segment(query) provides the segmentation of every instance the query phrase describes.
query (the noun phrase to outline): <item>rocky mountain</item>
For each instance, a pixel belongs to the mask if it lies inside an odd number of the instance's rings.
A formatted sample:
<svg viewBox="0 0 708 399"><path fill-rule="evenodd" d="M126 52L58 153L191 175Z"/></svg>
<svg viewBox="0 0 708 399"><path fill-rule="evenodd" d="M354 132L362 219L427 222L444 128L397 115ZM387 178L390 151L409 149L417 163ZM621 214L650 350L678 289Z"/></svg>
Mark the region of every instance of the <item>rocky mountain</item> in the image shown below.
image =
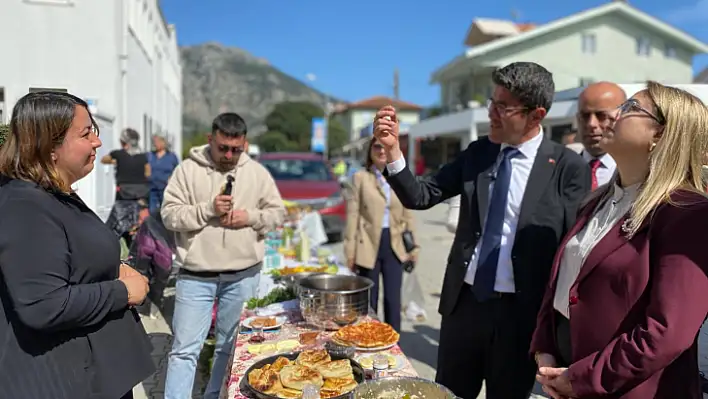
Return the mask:
<svg viewBox="0 0 708 399"><path fill-rule="evenodd" d="M264 119L277 103L288 101L304 101L325 105L327 96L279 70L264 59L256 57L242 49L224 46L217 43L208 43L200 45L181 48L183 71L183 107L184 133L188 135L211 125L213 119L219 112L230 111L237 112L246 119L249 127L249 134L258 134L265 131Z"/></svg>

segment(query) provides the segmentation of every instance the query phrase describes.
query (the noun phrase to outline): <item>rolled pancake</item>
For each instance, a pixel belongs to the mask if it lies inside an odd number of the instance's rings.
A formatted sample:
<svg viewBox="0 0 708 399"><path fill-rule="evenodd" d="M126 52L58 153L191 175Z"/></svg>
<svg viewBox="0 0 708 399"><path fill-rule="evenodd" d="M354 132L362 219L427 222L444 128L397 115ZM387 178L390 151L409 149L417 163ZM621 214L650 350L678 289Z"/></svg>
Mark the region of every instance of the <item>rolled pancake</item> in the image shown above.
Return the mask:
<svg viewBox="0 0 708 399"><path fill-rule="evenodd" d="M357 387L358 383L354 379L352 375L347 378L329 378L325 380L323 385L321 389L321 392L325 391L328 396L330 392L336 392L339 394L337 396L342 395L349 392L353 390Z"/></svg>
<svg viewBox="0 0 708 399"><path fill-rule="evenodd" d="M350 360L346 359L341 360L333 361L318 365L316 369L320 372L325 379L332 378L352 378L353 372Z"/></svg>
<svg viewBox="0 0 708 399"><path fill-rule="evenodd" d="M302 397L302 392L298 390L286 388L283 388L278 391L274 393L274 396L284 399L298 399Z"/></svg>
<svg viewBox="0 0 708 399"><path fill-rule="evenodd" d="M330 362L331 358L329 354L326 350L321 349L319 350L309 350L301 352L298 356L296 360L296 364L312 368L316 368L318 365Z"/></svg>
<svg viewBox="0 0 708 399"><path fill-rule="evenodd" d="M278 372L269 368L270 369L264 370L255 370L248 374L249 382L253 388L261 392L267 393L275 388L279 388L280 382L280 378Z"/></svg>
<svg viewBox="0 0 708 399"><path fill-rule="evenodd" d="M324 382L322 375L315 369L300 365L289 365L284 367L280 372L280 378L282 385L286 388L295 389L301 391L306 384L310 383L318 387L323 387Z"/></svg>
<svg viewBox="0 0 708 399"><path fill-rule="evenodd" d="M271 365L271 369L272 369L279 372L284 367L291 364L290 360L282 356L277 358L275 362Z"/></svg>

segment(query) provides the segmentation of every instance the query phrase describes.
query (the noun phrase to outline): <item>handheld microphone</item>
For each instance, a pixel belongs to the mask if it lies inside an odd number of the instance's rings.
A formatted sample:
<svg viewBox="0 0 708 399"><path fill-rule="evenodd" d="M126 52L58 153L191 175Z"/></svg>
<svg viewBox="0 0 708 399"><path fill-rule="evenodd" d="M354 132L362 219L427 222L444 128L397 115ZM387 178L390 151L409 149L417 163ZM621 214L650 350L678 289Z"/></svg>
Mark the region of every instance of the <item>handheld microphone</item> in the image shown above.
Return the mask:
<svg viewBox="0 0 708 399"><path fill-rule="evenodd" d="M225 195L231 195L233 186L234 178L232 175L228 175L227 178L227 182L225 186L222 194Z"/></svg>

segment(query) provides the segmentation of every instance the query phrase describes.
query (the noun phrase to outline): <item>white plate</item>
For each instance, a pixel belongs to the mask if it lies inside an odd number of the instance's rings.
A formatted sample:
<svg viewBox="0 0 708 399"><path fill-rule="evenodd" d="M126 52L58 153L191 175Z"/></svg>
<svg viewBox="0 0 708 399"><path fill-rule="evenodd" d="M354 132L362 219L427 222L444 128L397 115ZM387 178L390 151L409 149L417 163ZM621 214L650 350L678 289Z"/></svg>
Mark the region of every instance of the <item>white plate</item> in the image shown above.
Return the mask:
<svg viewBox="0 0 708 399"><path fill-rule="evenodd" d="M401 355L397 355L385 354L395 358L396 362L395 366L389 366L388 370L393 371L397 371L403 369L405 366L405 359ZM360 363L365 370L371 370L373 366L368 368L361 364L361 359L366 358L371 358L373 362L374 354L362 354L355 356L354 360Z"/></svg>
<svg viewBox="0 0 708 399"><path fill-rule="evenodd" d="M268 327L264 327L263 330L271 330L279 328L284 325L287 321L287 317L283 316L277 316L276 319L276 325ZM254 316L246 319L242 322L243 327L245 327L252 330L251 323L260 317L258 316Z"/></svg>
<svg viewBox="0 0 708 399"><path fill-rule="evenodd" d="M355 346L355 349L360 352L377 352L389 349L393 347L399 343L397 342L391 344L383 346L377 347L367 348ZM348 346L348 345L340 341L335 338L332 338L332 341L337 344L342 345Z"/></svg>
<svg viewBox="0 0 708 399"><path fill-rule="evenodd" d="M387 345L379 347L369 348L356 347L356 350L362 352L377 352L389 349L393 347L398 344L398 342Z"/></svg>

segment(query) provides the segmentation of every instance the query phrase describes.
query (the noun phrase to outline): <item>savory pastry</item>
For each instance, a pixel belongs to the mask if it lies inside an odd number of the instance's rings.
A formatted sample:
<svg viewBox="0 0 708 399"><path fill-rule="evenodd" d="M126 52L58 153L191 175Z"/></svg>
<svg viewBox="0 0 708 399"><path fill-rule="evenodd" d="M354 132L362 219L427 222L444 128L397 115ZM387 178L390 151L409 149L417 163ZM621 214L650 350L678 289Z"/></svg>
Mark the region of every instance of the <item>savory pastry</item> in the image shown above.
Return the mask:
<svg viewBox="0 0 708 399"><path fill-rule="evenodd" d="M279 374L277 371L270 369L265 370L262 369L258 370L253 370L248 376L250 385L257 390L266 393L268 393L273 390L282 388L280 379Z"/></svg>
<svg viewBox="0 0 708 399"><path fill-rule="evenodd" d="M280 378L282 385L286 388L294 389L302 391L303 387L307 384L312 384L318 387L322 387L324 383L322 375L314 369L301 365L287 365L280 372Z"/></svg>
<svg viewBox="0 0 708 399"><path fill-rule="evenodd" d="M318 365L326 363L331 361L331 357L327 351L323 349L316 350L307 350L300 353L295 361L299 365L306 366L312 368L316 368Z"/></svg>
<svg viewBox="0 0 708 399"><path fill-rule="evenodd" d="M400 336L389 324L377 322L366 322L358 324L346 326L337 331L333 336L335 340L347 345L354 345L360 348L374 348L392 345L398 342Z"/></svg>
<svg viewBox="0 0 708 399"><path fill-rule="evenodd" d="M282 356L277 358L275 362L271 365L271 369L280 372L282 369L284 367L291 364L290 360Z"/></svg>
<svg viewBox="0 0 708 399"><path fill-rule="evenodd" d="M348 378L329 378L324 381L324 385L322 386L321 391L337 392L339 394L335 396L342 395L349 392L353 390L357 387L357 383L351 374Z"/></svg>
<svg viewBox="0 0 708 399"><path fill-rule="evenodd" d="M272 317L256 317L252 322L251 320L250 326L253 328L268 328L273 327L278 324L276 318Z"/></svg>
<svg viewBox="0 0 708 399"><path fill-rule="evenodd" d="M302 391L287 388L283 388L278 391L273 393L273 395L279 398L286 399L298 399L302 397Z"/></svg>
<svg viewBox="0 0 708 399"><path fill-rule="evenodd" d="M353 374L353 369L351 363L348 359L344 359L321 364L316 367L317 371L319 371L325 379L336 378L350 378Z"/></svg>

